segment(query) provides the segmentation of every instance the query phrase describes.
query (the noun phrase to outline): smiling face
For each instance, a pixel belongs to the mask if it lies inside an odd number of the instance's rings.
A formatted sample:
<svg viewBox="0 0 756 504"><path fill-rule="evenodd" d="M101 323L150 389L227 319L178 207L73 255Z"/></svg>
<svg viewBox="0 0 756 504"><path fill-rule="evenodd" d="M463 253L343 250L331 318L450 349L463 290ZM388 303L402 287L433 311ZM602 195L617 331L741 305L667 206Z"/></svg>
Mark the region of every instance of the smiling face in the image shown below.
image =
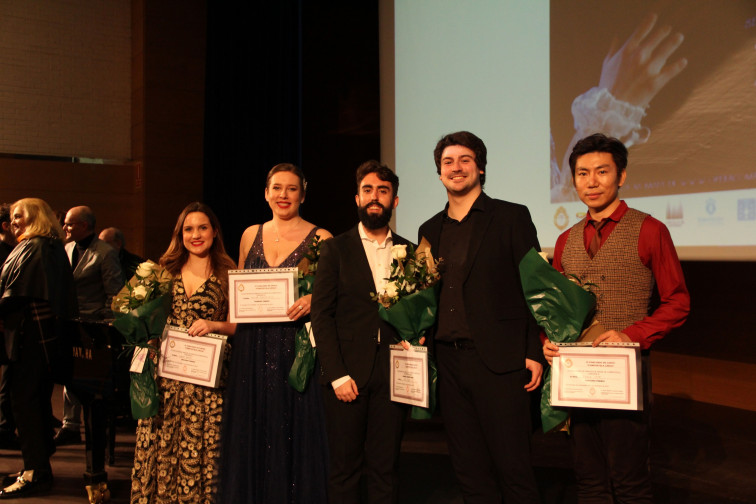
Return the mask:
<svg viewBox="0 0 756 504"><path fill-rule="evenodd" d="M18 239L25 232L27 225L25 212L21 206L17 206L11 209L11 229L14 236Z"/></svg>
<svg viewBox="0 0 756 504"><path fill-rule="evenodd" d="M280 171L273 174L265 191L265 198L273 212L275 216L286 219L294 217L299 214L299 207L304 201L304 195L301 188L301 180L295 173L288 171Z"/></svg>
<svg viewBox="0 0 756 504"><path fill-rule="evenodd" d="M358 193L355 198L358 209L358 214L363 225L369 229L379 229L387 226L391 218L392 212L398 203L398 197L394 196L391 182L381 180L376 173L372 172L366 175L360 182Z"/></svg>
<svg viewBox="0 0 756 504"><path fill-rule="evenodd" d="M446 188L448 193L461 196L472 192L481 190L480 176L483 172L478 167L475 160L475 153L470 149L461 145L452 145L445 148L441 156L440 167L440 179Z"/></svg>
<svg viewBox="0 0 756 504"><path fill-rule="evenodd" d="M92 234L92 230L89 229L89 225L87 223L82 217L78 207L75 207L67 212L64 222L63 229L66 234L66 241L80 241Z"/></svg>
<svg viewBox="0 0 756 504"><path fill-rule="evenodd" d="M190 212L186 217L183 224L182 233L184 246L190 254L205 258L209 253L216 235L217 231L213 229L212 225L208 216L202 212Z"/></svg>
<svg viewBox="0 0 756 504"><path fill-rule="evenodd" d="M620 187L624 184L626 176L625 170L618 176L618 169L611 154L606 152L591 152L578 157L575 163L575 169L574 184L579 197L589 208L589 213L594 220L599 220L610 216L619 205L620 201L618 192Z"/></svg>

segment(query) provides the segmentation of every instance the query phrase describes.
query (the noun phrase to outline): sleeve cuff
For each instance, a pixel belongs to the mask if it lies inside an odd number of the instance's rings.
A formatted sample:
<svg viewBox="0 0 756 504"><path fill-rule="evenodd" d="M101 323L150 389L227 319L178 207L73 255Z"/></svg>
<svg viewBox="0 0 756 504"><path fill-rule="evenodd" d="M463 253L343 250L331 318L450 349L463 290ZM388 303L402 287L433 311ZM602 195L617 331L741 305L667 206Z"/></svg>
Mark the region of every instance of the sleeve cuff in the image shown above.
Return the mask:
<svg viewBox="0 0 756 504"><path fill-rule="evenodd" d="M346 375L342 377L335 380L331 382L333 389L335 390L342 385L348 382L352 378L348 375Z"/></svg>

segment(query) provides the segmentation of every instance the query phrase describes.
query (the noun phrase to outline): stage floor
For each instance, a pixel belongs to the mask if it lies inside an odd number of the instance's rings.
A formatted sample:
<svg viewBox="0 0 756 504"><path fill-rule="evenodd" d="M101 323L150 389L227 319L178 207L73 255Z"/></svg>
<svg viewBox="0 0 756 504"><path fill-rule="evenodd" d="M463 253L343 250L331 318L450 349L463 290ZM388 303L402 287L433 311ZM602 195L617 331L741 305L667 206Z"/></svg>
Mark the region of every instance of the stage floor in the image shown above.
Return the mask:
<svg viewBox="0 0 756 504"><path fill-rule="evenodd" d="M656 396L653 419L654 442L652 456L655 503L710 504L753 503L756 499L756 412L711 405L677 397ZM447 452L442 422L435 419L429 422L408 422L400 463L401 479L400 504L459 504L463 502L456 483ZM544 503L576 503L574 481L571 473L569 444L561 434L546 435L538 434L533 439L533 461ZM85 466L83 445L60 447L52 459L55 483L49 494L16 501L31 504L54 502L87 502L82 475ZM135 438L132 425L122 425L117 433L115 465L107 467L113 504L128 503L130 489L130 476ZM20 451L0 451L0 473L11 473L21 468ZM55 414L60 418L62 411L62 390L56 386L53 405Z"/></svg>

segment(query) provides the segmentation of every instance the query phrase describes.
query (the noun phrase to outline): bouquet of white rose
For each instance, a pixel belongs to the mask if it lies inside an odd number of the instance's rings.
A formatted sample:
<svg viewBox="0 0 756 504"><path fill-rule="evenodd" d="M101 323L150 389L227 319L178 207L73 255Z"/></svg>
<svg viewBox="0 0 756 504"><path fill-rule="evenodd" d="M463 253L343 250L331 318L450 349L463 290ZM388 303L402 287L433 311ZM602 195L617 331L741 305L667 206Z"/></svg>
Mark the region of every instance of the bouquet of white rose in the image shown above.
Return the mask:
<svg viewBox="0 0 756 504"><path fill-rule="evenodd" d="M438 284L441 277L439 270L440 261L436 262L431 255L429 243L424 238L417 249L406 245L394 245L391 250L393 259L389 279L382 293L372 294L372 298L380 303L379 316L395 328L402 340L414 345L419 345L419 340L425 336L426 331L435 324L437 312ZM435 410L435 394L437 379L437 368L434 360L429 356L429 363L430 405L428 409L413 406L411 416L415 419L429 419Z"/></svg>
<svg viewBox="0 0 756 504"><path fill-rule="evenodd" d="M134 353L138 347L158 354L160 345L153 345L149 342L160 337L166 324L170 301L169 291L172 279L170 275L165 269L150 261L146 261L139 265L134 276L112 301L112 308L116 317L112 325L124 336L127 348ZM148 418L158 413L157 388L154 377L154 361L147 357L140 372L131 372L130 391L132 414L135 419Z"/></svg>

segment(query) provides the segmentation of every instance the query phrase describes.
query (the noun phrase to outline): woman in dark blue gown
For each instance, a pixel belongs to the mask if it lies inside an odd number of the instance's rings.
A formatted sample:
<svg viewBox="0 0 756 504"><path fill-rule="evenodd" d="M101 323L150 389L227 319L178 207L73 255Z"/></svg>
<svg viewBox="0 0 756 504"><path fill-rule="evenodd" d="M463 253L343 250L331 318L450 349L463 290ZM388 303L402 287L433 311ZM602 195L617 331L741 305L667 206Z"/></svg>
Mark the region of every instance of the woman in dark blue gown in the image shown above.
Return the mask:
<svg viewBox="0 0 756 504"><path fill-rule="evenodd" d="M225 401L222 436L220 502L269 503L327 503L326 490L328 465L327 442L320 388L314 378L302 394L289 385L287 379L294 357L294 335L308 317L310 309L310 296L303 296L288 310L292 322L278 323L239 324L233 340L233 354ZM331 234L299 217L299 206L304 200L305 183L302 172L292 164L275 165L268 175L265 196L273 213L272 221L249 227L243 234L240 247L239 268L295 267L303 258L313 237L330 238Z"/></svg>

